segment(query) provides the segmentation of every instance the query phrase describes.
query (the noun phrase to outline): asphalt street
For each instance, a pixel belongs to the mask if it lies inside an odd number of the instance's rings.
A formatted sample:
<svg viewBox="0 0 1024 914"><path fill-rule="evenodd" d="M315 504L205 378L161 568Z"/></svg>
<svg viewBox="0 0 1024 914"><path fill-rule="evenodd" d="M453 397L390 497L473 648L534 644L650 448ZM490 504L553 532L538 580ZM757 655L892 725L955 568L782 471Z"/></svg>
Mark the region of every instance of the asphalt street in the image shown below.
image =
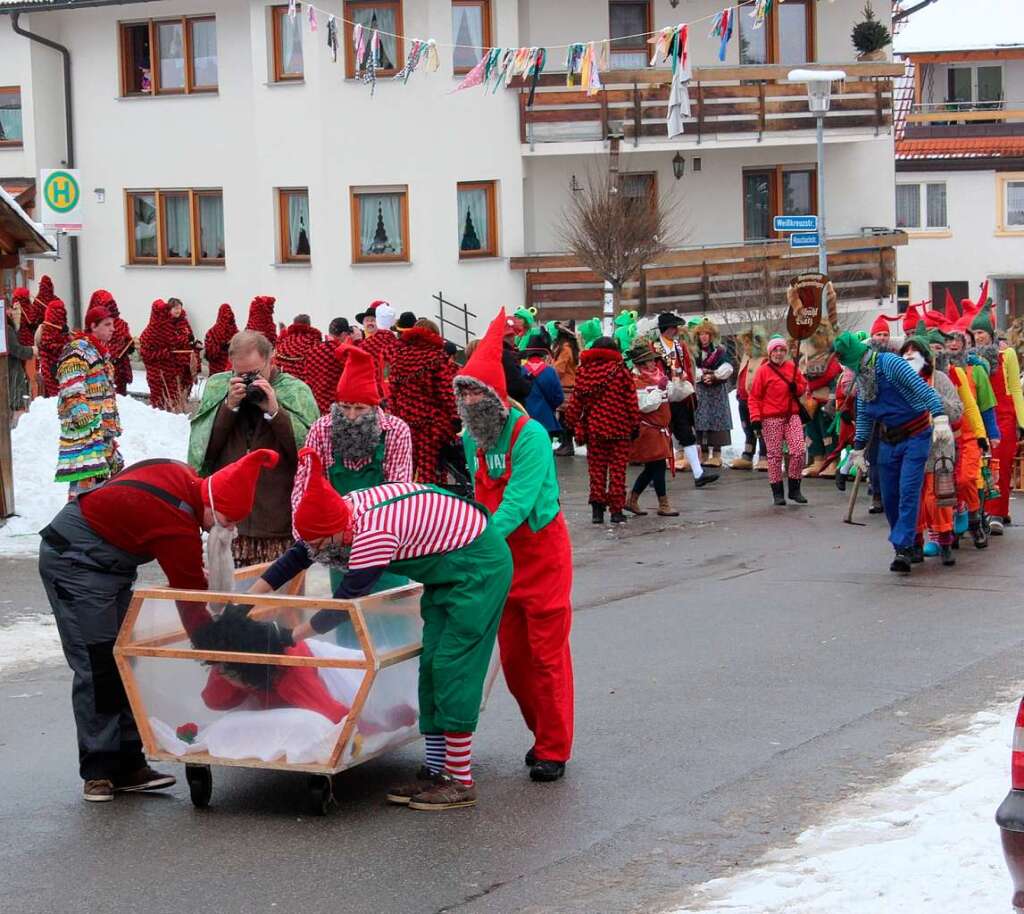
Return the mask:
<svg viewBox="0 0 1024 914"><path fill-rule="evenodd" d="M575 545L577 743L564 781L533 785L521 760L529 737L502 683L482 717L473 753L481 801L476 809L430 814L386 806L382 794L419 763L416 745L358 767L336 778L337 807L326 819L306 816L303 775L215 768L212 808L196 811L182 782L165 796L123 796L98 808L81 802L67 670L55 663L0 680L0 911L171 914L253 912L353 914L455 912L657 912L683 903L690 886L748 864L762 851L787 843L832 802L900 772L903 753L956 727L966 716L1018 691L1021 681L1020 559L1024 528L1012 527L984 553L964 547L955 570L930 562L903 580L890 574L884 521L857 512L865 527L843 525L845 500L829 481L806 482L809 507L772 508L765 474L726 473L720 484L696 492L688 474L671 483L681 518L637 518L621 529L592 527L585 501L585 460L560 461L566 508ZM5 612L47 612L33 561L0 559L0 640Z"/></svg>

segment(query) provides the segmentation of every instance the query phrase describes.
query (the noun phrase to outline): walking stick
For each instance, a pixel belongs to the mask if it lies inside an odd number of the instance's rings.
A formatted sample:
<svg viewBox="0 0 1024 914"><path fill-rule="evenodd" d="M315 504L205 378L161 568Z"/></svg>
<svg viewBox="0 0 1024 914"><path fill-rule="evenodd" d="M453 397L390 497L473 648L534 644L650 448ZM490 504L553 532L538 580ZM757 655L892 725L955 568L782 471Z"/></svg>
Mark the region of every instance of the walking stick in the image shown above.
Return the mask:
<svg viewBox="0 0 1024 914"><path fill-rule="evenodd" d="M854 482L851 494L848 501L848 507L846 515L843 522L851 525L866 526L865 523L853 521L852 518L856 505L862 478L860 467L856 467L854 475Z"/></svg>

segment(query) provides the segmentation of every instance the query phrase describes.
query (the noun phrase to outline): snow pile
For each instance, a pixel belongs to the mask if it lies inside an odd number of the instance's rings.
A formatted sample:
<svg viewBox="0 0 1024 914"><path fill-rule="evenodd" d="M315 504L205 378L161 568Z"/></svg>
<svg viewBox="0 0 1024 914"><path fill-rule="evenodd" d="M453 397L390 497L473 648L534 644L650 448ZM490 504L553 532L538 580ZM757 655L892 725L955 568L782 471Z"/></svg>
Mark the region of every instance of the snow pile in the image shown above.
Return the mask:
<svg viewBox="0 0 1024 914"><path fill-rule="evenodd" d="M30 668L40 664L54 661L62 657L61 643L55 621L52 615L25 614L14 617L12 622L0 626L0 675L10 674Z"/></svg>
<svg viewBox="0 0 1024 914"><path fill-rule="evenodd" d="M893 784L840 805L828 821L801 834L794 847L768 854L754 870L699 886L694 905L675 914L878 914L882 912L933 914L937 911L976 912L1009 911L1012 885L1004 864L994 813L1009 789L1010 754L1017 704L974 716L967 730L938 746L920 765Z"/></svg>
<svg viewBox="0 0 1024 914"><path fill-rule="evenodd" d="M66 502L68 485L53 482L56 465L59 431L55 398L40 398L35 400L12 433L12 441L16 515L0 527L0 554L31 554L38 550L38 531L47 524ZM126 463L159 457L185 460L189 431L188 416L155 410L129 397L117 397L124 433L118 441Z"/></svg>

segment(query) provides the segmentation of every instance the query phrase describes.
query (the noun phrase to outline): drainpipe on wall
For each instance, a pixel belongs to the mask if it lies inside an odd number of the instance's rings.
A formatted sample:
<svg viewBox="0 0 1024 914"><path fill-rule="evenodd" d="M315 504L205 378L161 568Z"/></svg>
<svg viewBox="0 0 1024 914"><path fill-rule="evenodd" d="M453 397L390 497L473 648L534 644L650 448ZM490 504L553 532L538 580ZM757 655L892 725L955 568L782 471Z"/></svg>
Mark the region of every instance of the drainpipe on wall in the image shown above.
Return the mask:
<svg viewBox="0 0 1024 914"><path fill-rule="evenodd" d="M71 169L75 168L75 152L73 126L72 88L71 75L71 56L68 48L50 39L28 31L20 26L20 12L11 12L12 30L17 34L59 52L63 60L63 71L66 141L66 152L65 167ZM71 318L74 327L80 327L82 319L80 269L78 243L78 236L68 236L71 273Z"/></svg>

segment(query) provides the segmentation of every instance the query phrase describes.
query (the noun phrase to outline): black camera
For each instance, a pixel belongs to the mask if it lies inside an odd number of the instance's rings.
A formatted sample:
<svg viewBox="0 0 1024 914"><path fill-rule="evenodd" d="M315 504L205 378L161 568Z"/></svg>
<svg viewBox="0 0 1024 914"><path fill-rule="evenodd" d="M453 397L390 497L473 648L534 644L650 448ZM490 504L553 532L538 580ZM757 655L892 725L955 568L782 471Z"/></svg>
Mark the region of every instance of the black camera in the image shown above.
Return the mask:
<svg viewBox="0 0 1024 914"><path fill-rule="evenodd" d="M240 376L246 386L244 400L254 405L260 405L266 402L267 398L265 392L254 383L259 380L261 376L259 371L244 372Z"/></svg>

